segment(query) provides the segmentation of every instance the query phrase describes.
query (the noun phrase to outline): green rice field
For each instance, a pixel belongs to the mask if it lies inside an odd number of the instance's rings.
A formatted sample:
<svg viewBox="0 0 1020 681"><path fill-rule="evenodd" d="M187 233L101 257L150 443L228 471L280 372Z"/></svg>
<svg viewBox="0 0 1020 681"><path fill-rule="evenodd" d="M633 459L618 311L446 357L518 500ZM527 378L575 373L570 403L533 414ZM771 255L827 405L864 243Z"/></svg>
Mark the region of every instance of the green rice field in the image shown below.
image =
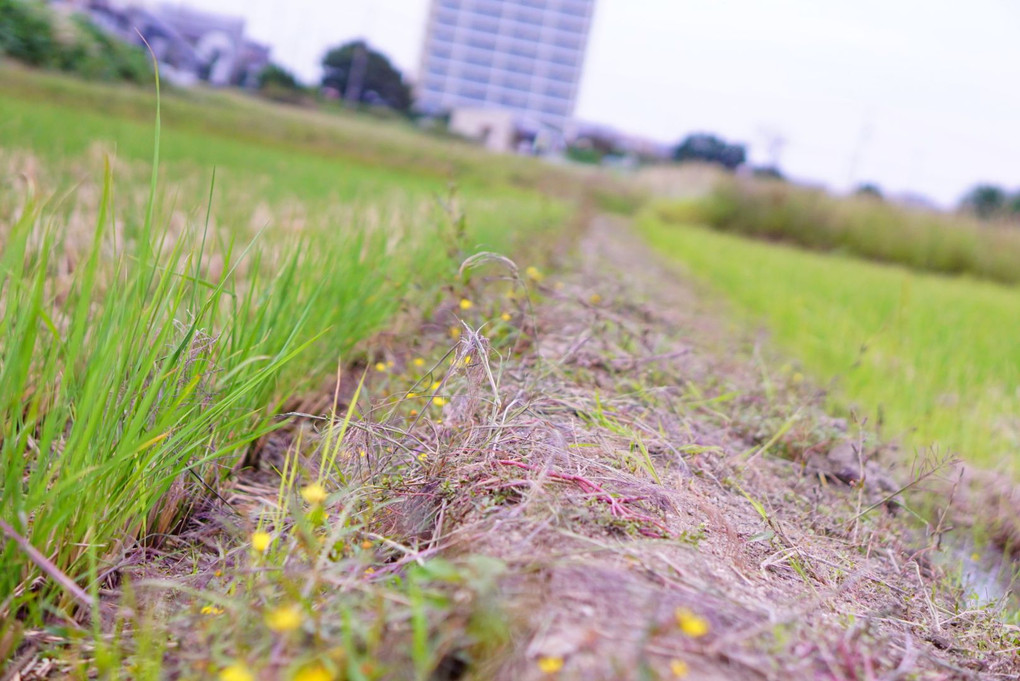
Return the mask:
<svg viewBox="0 0 1020 681"><path fill-rule="evenodd" d="M833 387L831 398L836 408L868 416L871 424L917 448L933 447L983 466L1015 470L1020 446L1020 289L967 278L942 277L840 255L815 253L718 232L700 226L668 224L648 215L639 222L640 230L652 245L734 304L754 322L764 324L784 351L801 362L809 375Z"/></svg>

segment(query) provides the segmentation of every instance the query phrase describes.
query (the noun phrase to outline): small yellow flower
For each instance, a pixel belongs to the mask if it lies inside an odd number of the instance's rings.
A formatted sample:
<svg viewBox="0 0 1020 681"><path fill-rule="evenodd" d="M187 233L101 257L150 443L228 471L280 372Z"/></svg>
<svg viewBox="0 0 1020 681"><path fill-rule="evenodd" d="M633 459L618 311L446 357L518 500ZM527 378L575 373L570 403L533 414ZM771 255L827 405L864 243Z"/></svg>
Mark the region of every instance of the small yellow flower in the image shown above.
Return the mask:
<svg viewBox="0 0 1020 681"><path fill-rule="evenodd" d="M411 416L417 416L419 413L420 412L416 409L413 409L409 412Z"/></svg>
<svg viewBox="0 0 1020 681"><path fill-rule="evenodd" d="M361 542L361 547L364 549L371 549L373 546L373 542L369 540L366 539Z"/></svg>
<svg viewBox="0 0 1020 681"><path fill-rule="evenodd" d="M206 605L201 608L201 614L207 615L211 615L215 616L223 613L224 611L222 608L214 605Z"/></svg>
<svg viewBox="0 0 1020 681"><path fill-rule="evenodd" d="M528 278L534 281L540 281L543 279L543 275L535 266L530 266L526 268L525 273Z"/></svg>
<svg viewBox="0 0 1020 681"><path fill-rule="evenodd" d="M213 572L214 577L221 577L222 575L222 571L218 569Z"/></svg>
<svg viewBox="0 0 1020 681"><path fill-rule="evenodd" d="M416 393L412 391L406 394L406 398L409 399L414 399L418 397L417 393Z"/></svg>
<svg viewBox="0 0 1020 681"><path fill-rule="evenodd" d="M599 304L602 300L601 294L595 293L590 296L589 300L591 304L595 305Z"/></svg>
<svg viewBox="0 0 1020 681"><path fill-rule="evenodd" d="M320 663L314 663L300 669L292 678L292 681L331 681L335 678L333 674Z"/></svg>
<svg viewBox="0 0 1020 681"><path fill-rule="evenodd" d="M440 388L442 384L441 381L437 381L433 382L430 388L430 390L434 391Z"/></svg>
<svg viewBox="0 0 1020 681"><path fill-rule="evenodd" d="M437 425L441 425L443 423L442 419L436 419L435 422Z"/></svg>
<svg viewBox="0 0 1020 681"><path fill-rule="evenodd" d="M412 361L413 366L420 368L424 366L426 361L422 358L416 358Z"/></svg>
<svg viewBox="0 0 1020 681"><path fill-rule="evenodd" d="M541 672L548 674L553 674L561 670L564 665L564 660L560 657L555 657L543 656L538 658L537 664Z"/></svg>
<svg viewBox="0 0 1020 681"><path fill-rule="evenodd" d="M301 490L301 495L305 502L311 505L318 505L324 502L328 496L326 491L322 486L322 485L316 482L308 485Z"/></svg>
<svg viewBox="0 0 1020 681"><path fill-rule="evenodd" d="M689 672L689 667L683 660L673 659L670 664L670 669L674 677L679 679L687 676Z"/></svg>
<svg viewBox="0 0 1020 681"><path fill-rule="evenodd" d="M974 562L979 562L981 558L980 554L976 552L975 552L971 554L971 560Z"/></svg>
<svg viewBox="0 0 1020 681"><path fill-rule="evenodd" d="M509 322L512 318L512 317L509 312L506 312L502 313L500 318L505 322Z"/></svg>
<svg viewBox="0 0 1020 681"><path fill-rule="evenodd" d="M698 638L707 634L710 626L708 620L698 615L686 608L677 608L675 612L676 621L679 627L684 634L693 638Z"/></svg>
<svg viewBox="0 0 1020 681"><path fill-rule="evenodd" d="M446 400L445 398L436 396L433 400L433 404L438 407L442 407L446 404Z"/></svg>
<svg viewBox="0 0 1020 681"><path fill-rule="evenodd" d="M449 328L449 333L451 338L455 339L459 338L461 334L461 330L459 326L453 326Z"/></svg>
<svg viewBox="0 0 1020 681"><path fill-rule="evenodd" d="M470 310L473 306L473 302L467 299L461 299L459 305L461 310Z"/></svg>
<svg viewBox="0 0 1020 681"><path fill-rule="evenodd" d="M273 538L270 533L263 531L256 531L251 536L251 543L253 550L259 553L264 553L269 547Z"/></svg>
<svg viewBox="0 0 1020 681"><path fill-rule="evenodd" d="M427 455L424 451L417 456L418 461L423 463L427 461Z"/></svg>
<svg viewBox="0 0 1020 681"><path fill-rule="evenodd" d="M365 570L365 574L367 575L371 575L375 573L375 569L371 567L370 567Z"/></svg>
<svg viewBox="0 0 1020 681"><path fill-rule="evenodd" d="M296 604L292 604L276 608L267 612L265 616L265 622L268 628L273 631L279 633L284 633L296 630L301 626L302 620L302 614L300 608Z"/></svg>
<svg viewBox="0 0 1020 681"><path fill-rule="evenodd" d="M363 458L366 457L367 457L367 451L363 449L359 450L359 456Z"/></svg>
<svg viewBox="0 0 1020 681"><path fill-rule="evenodd" d="M471 363L472 357L468 355L464 357L463 361L463 365L467 366Z"/></svg>
<svg viewBox="0 0 1020 681"><path fill-rule="evenodd" d="M379 372L386 372L387 370L387 365L383 362L379 362L375 364L375 370Z"/></svg>
<svg viewBox="0 0 1020 681"><path fill-rule="evenodd" d="M254 676L245 664L241 662L236 662L226 667L219 672L218 677L221 681L254 681Z"/></svg>

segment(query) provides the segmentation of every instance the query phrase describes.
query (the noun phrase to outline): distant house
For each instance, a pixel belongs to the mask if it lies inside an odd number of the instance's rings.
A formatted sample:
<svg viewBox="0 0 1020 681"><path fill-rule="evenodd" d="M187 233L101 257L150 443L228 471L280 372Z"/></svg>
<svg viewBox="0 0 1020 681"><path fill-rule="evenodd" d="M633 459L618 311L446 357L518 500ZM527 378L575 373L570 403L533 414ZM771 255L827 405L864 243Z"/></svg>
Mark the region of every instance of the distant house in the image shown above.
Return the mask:
<svg viewBox="0 0 1020 681"><path fill-rule="evenodd" d="M256 87L258 74L270 62L270 47L246 39L244 18L216 14L193 9L179 4L165 4L150 8L136 3L111 0L75 0L62 3L87 14L98 27L126 42L139 45L149 44L160 65L161 75L174 84L186 86L201 80L216 86L237 85L247 87Z"/></svg>
<svg viewBox="0 0 1020 681"><path fill-rule="evenodd" d="M543 124L511 111L492 108L458 108L451 111L449 131L481 143L490 150L500 153L514 152L528 154L541 154L551 151L559 138L558 132Z"/></svg>
<svg viewBox="0 0 1020 681"><path fill-rule="evenodd" d="M185 40L194 48L201 62L200 77L212 85L221 86L231 85L256 86L258 73L269 63L269 48L249 40L244 37L245 22L243 18L216 14L198 10L182 5L163 4L157 12L165 22L174 27Z"/></svg>

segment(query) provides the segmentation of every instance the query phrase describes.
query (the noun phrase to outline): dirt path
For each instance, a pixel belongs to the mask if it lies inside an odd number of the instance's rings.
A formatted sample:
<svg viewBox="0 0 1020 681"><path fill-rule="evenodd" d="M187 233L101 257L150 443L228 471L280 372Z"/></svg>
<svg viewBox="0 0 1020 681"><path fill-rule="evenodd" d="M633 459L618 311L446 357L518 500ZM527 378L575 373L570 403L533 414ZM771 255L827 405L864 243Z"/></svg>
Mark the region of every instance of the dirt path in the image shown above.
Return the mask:
<svg viewBox="0 0 1020 681"><path fill-rule="evenodd" d="M1017 629L997 622L989 611L965 611L961 593L930 563L928 539L896 506L898 483L872 459L881 454L859 434L823 414L793 374L774 374L676 277L658 265L620 222L598 218L581 246L580 267L552 289L540 310L539 350L505 372L499 393L528 408L501 425L506 436L495 443L487 437L483 480L469 466L462 484L505 493L497 510L459 515L473 541L466 549L502 559L509 567L502 597L516 622L515 646L487 678L636 679L777 679L1018 678Z"/></svg>

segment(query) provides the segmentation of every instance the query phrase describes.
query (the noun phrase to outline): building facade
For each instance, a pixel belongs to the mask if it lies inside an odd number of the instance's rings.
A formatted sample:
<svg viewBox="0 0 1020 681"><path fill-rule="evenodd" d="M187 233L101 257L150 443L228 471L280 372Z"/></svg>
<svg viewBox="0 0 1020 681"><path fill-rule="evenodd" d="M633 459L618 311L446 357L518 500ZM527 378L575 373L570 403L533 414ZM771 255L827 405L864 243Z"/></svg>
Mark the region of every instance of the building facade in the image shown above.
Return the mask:
<svg viewBox="0 0 1020 681"><path fill-rule="evenodd" d="M258 74L270 63L270 48L245 38L245 19L196 10L181 3L160 3L142 0L72 0L64 3L73 11L84 12L97 27L125 42L151 49L160 65L161 77L178 86L190 86L202 80L216 86L236 85L246 87L257 87Z"/></svg>
<svg viewBox="0 0 1020 681"><path fill-rule="evenodd" d="M432 0L421 68L416 91L418 108L425 113L440 114L462 109L498 109L514 112L526 125L541 125L564 135L573 115L595 0Z"/></svg>

